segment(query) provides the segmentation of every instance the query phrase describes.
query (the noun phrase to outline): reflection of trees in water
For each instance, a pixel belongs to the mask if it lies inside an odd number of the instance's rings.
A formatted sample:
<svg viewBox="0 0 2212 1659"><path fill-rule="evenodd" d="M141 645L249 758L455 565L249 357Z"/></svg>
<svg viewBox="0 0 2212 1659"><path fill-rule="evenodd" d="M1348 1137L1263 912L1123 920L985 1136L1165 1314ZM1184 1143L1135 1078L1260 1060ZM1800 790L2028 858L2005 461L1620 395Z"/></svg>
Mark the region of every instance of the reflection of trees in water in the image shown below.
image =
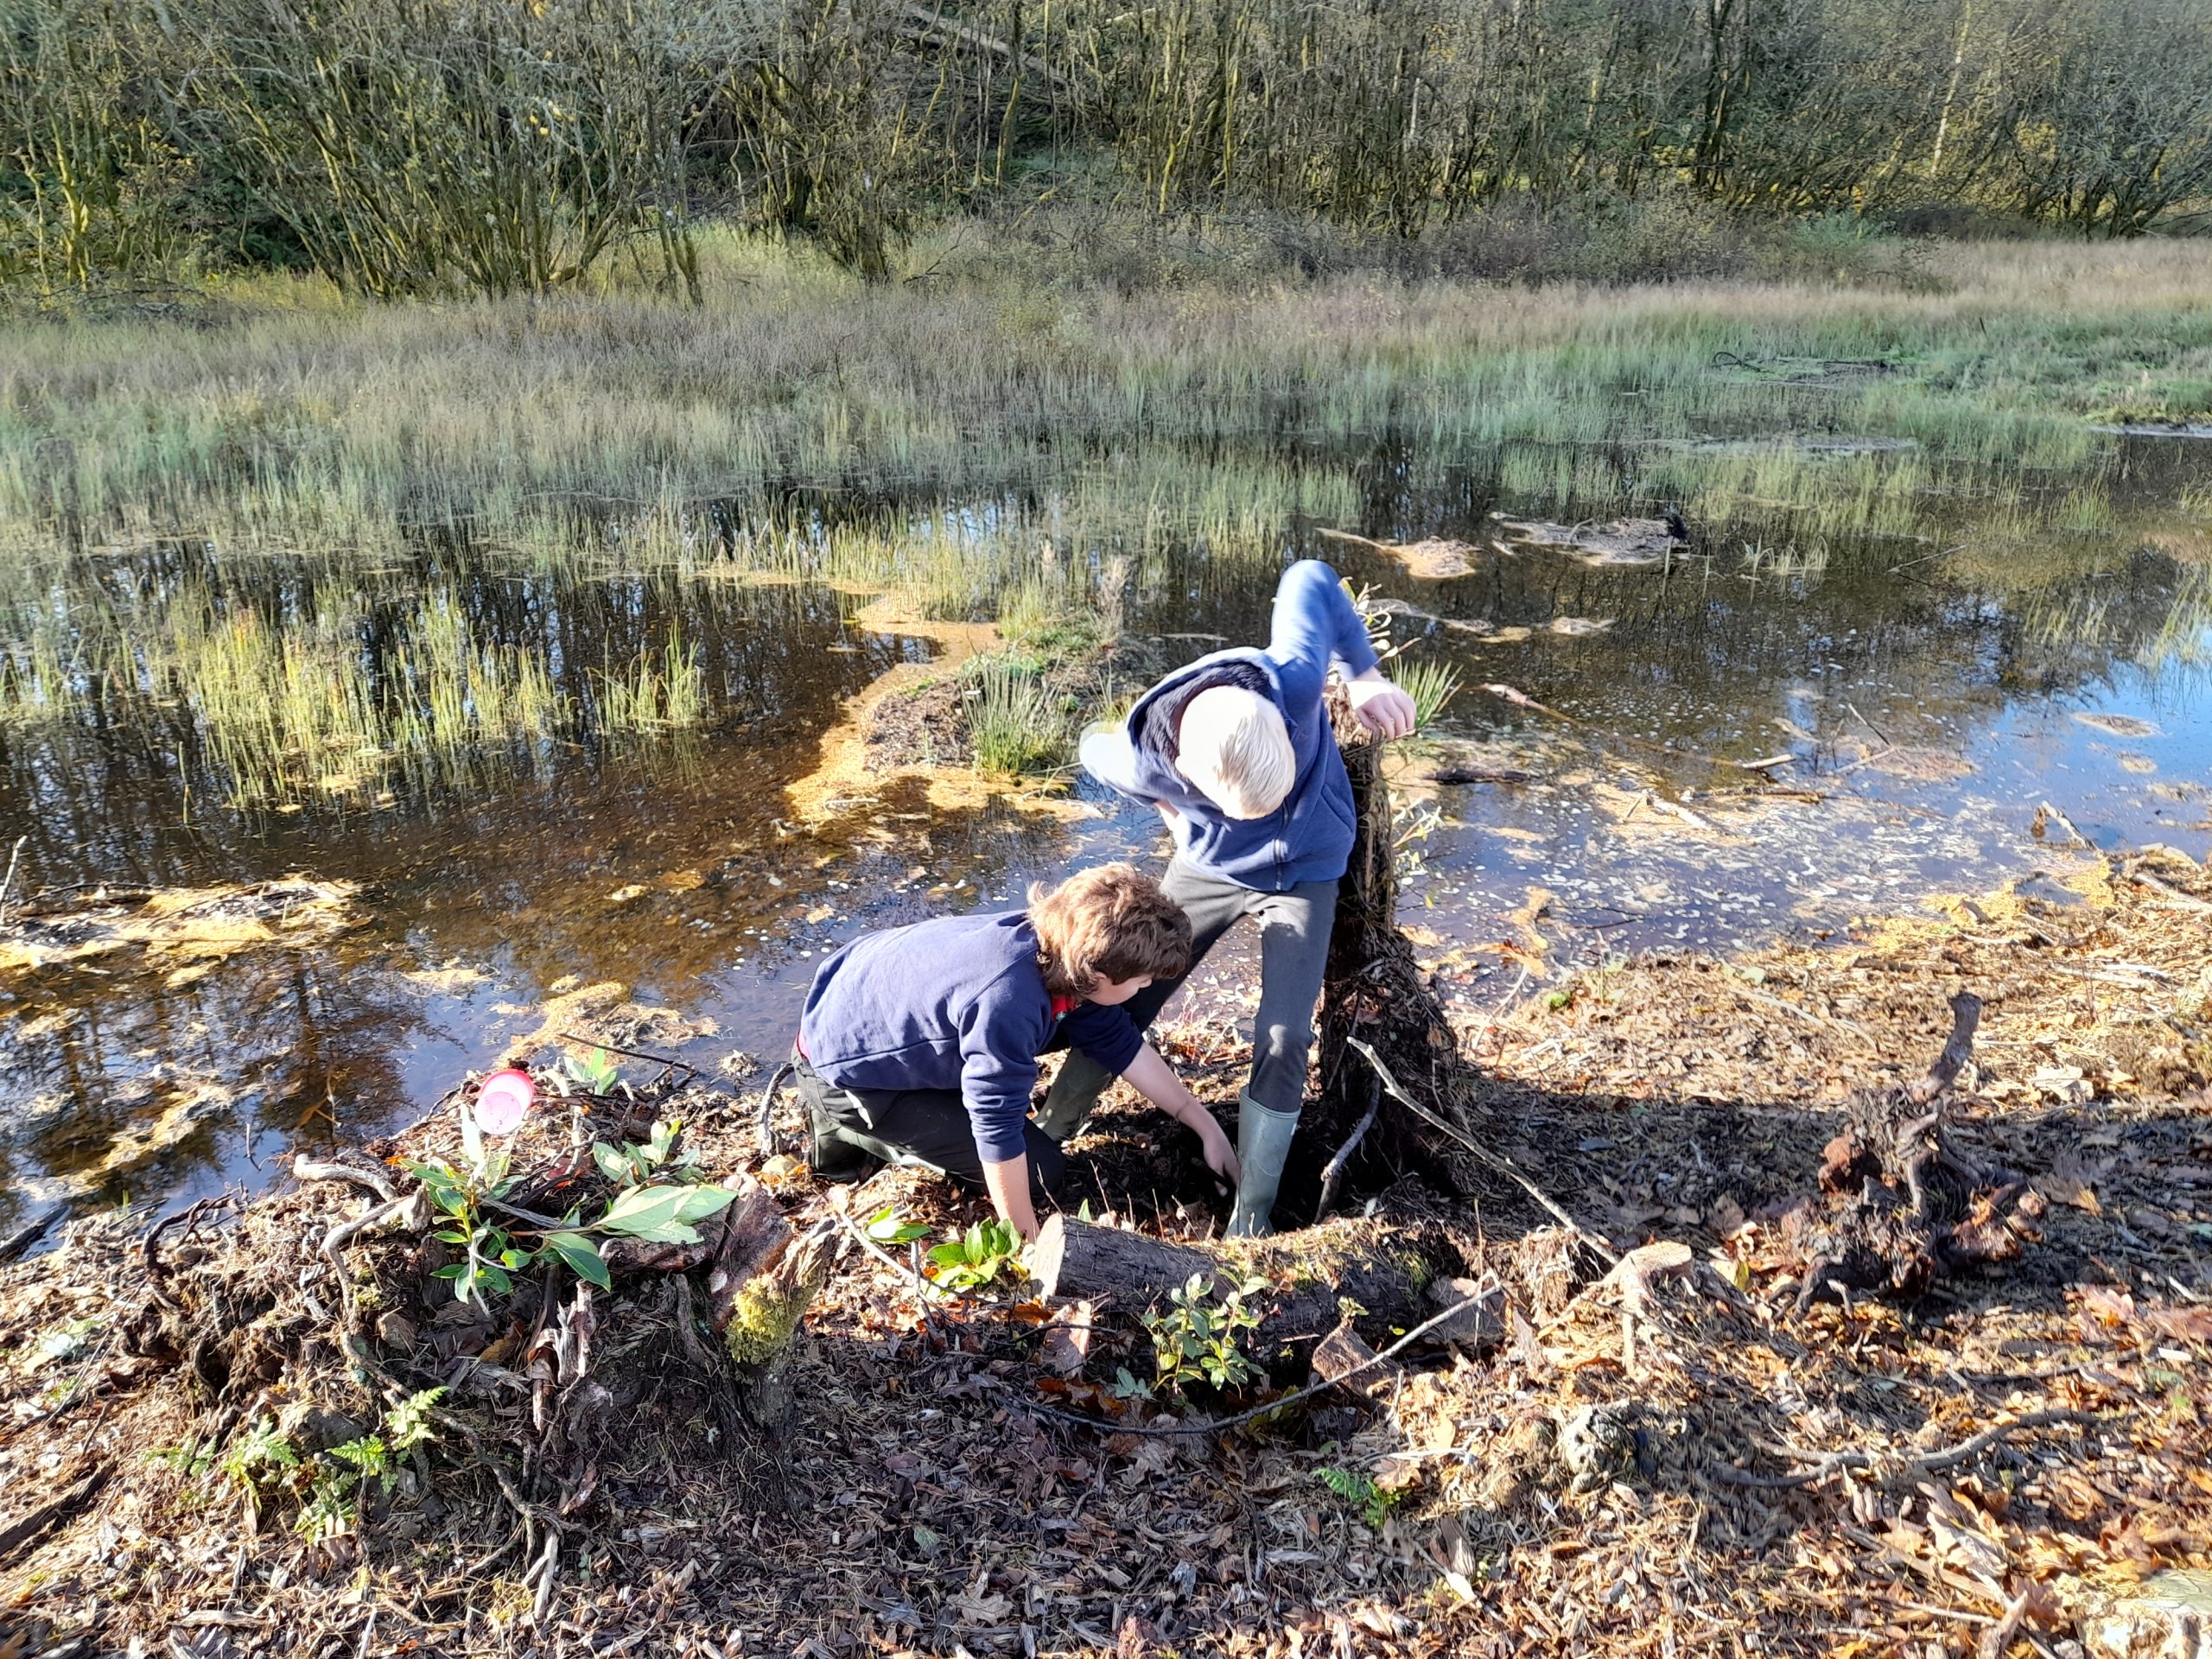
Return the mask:
<svg viewBox="0 0 2212 1659"><path fill-rule="evenodd" d="M817 588L683 581L672 575L528 574L489 568L461 550L425 537L410 543L406 562L358 574L322 561L219 562L200 543L161 543L128 558L79 559L60 578L73 611L124 620L103 626L150 638L168 607L200 605L219 617L249 610L276 628L304 624L336 601L346 605L362 672L380 696L391 694L406 624L432 592L448 595L479 645L524 651L547 663L555 687L575 706L588 707L607 671L660 649L676 626L698 657L714 728L766 716L805 729L824 723L836 700L867 678L893 647L868 640L856 654L834 652L842 631L837 596ZM229 783L204 734L178 702L147 695L143 675L137 684L95 676L84 703L67 719L0 731L0 836L29 835L23 877L36 885L106 880L156 886L270 874L356 835L356 824L393 821L353 801L310 805L295 817L248 817L224 807ZM551 762L532 746L497 746L457 759L447 775L394 779L408 817L437 814L454 791L512 791L652 761L589 741L558 744Z"/></svg>
<svg viewBox="0 0 2212 1659"><path fill-rule="evenodd" d="M286 951L236 956L196 984L171 988L156 973L126 975L85 985L65 981L28 996L10 1035L0 1079L15 1102L46 1101L46 1109L0 1133L0 1226L29 1216L47 1202L24 1179L60 1175L106 1201L218 1186L252 1173L246 1161L251 1137L269 1131L307 1147L361 1136L403 1111L408 1103L393 1039L415 1009L399 988L336 952ZM128 1150L167 1109L209 1084L230 1097L194 1113L191 1128L167 1147Z"/></svg>

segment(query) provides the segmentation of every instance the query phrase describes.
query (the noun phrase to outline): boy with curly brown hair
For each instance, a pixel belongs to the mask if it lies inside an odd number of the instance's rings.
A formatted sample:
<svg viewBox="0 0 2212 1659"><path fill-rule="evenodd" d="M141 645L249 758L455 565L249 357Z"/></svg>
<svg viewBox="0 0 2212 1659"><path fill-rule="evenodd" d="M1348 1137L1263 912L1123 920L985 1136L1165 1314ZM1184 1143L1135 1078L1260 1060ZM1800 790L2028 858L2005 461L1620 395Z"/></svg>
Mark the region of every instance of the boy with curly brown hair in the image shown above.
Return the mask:
<svg viewBox="0 0 2212 1659"><path fill-rule="evenodd" d="M1058 1144L1028 1119L1040 1053L1071 1046L1104 1075L1122 1077L1148 1100L1198 1134L1207 1166L1234 1185L1237 1158L1224 1132L1144 1038L1122 1006L1158 980L1177 980L1186 971L1192 947L1190 920L1154 880L1126 863L1082 871L1048 891L1037 887L1026 910L937 918L862 935L830 957L817 972L802 1017L794 1064L812 1126L812 1168L832 1179L856 1175L872 1160L919 1162L988 1192L1000 1216L1027 1241L1037 1236L1037 1208L1059 1185L1066 1166Z"/></svg>

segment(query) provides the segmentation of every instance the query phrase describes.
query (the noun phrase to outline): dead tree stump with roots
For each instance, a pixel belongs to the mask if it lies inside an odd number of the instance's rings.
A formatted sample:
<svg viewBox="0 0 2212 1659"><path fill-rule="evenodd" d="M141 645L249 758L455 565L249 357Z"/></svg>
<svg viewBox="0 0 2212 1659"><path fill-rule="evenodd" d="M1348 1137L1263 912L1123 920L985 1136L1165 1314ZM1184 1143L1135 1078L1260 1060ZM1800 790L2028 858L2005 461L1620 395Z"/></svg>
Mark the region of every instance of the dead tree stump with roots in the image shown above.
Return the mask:
<svg viewBox="0 0 2212 1659"><path fill-rule="evenodd" d="M1351 787L1355 837L1337 901L1319 1020L1319 1094L1306 1105L1281 1208L1285 1216L1312 1216L1325 1189L1334 1195L1328 1167L1340 1179L1347 1164L1419 1173L1454 1187L1452 1137L1384 1091L1373 1065L1352 1045L1354 1039L1375 1049L1401 1089L1449 1128L1474 1137L1478 1128L1472 1104L1475 1070L1460 1052L1456 1035L1397 924L1396 827L1389 791L1382 773L1382 745L1359 724L1341 690L1332 689L1329 709ZM1349 1160L1341 1154L1372 1112L1374 1117Z"/></svg>

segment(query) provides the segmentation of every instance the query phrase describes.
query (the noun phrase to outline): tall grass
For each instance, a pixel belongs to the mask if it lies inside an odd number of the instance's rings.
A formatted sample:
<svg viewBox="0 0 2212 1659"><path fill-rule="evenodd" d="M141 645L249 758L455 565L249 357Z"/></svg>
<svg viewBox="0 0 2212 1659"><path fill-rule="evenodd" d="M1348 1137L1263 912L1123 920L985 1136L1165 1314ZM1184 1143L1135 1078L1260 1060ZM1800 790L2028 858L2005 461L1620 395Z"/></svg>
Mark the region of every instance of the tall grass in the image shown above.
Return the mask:
<svg viewBox="0 0 2212 1659"><path fill-rule="evenodd" d="M2212 350L2212 280L2189 245L1956 247L1930 259L1933 283L1912 291L1712 282L1588 291L1349 278L1255 282L1249 270L1191 274L1170 294L1088 282L980 231L932 286L869 288L804 252L719 234L700 266L707 309L642 293L416 308L365 306L303 277L238 283L201 327L83 317L0 331L0 720L14 729L83 716L92 691L153 719L171 703L220 755L242 801L346 794L500 749L540 754L553 734L634 737L704 721L712 693L686 634L628 632L595 675L556 682L553 633L489 630L441 591L442 548L523 576L666 582L762 573L900 592L935 616L999 619L1013 645L1039 662L1111 631L1125 589L1160 604L1170 570L1194 602L1243 598L1325 525L1402 532L1446 495L1567 518L1681 505L1708 544L1814 550L1877 536L1987 545L1990 579L2015 587L2033 575L2002 550L2051 533L2116 532L2119 442L2083 418L2120 397L2190 414ZM1028 691L995 683L984 721L1015 754L1048 750ZM242 599L230 572L291 570L283 602ZM1801 550L1787 573L1808 582L1821 574Z"/></svg>
<svg viewBox="0 0 2212 1659"><path fill-rule="evenodd" d="M1048 768L1064 760L1067 746L1067 724L1039 678L1021 664L998 656L976 659L969 680L968 715L976 765L987 772L1009 776Z"/></svg>
<svg viewBox="0 0 2212 1659"><path fill-rule="evenodd" d="M706 712L706 687L696 648L684 642L680 626L672 628L660 652L645 652L631 664L603 669L599 677L597 729L607 735L645 734L696 727Z"/></svg>
<svg viewBox="0 0 2212 1659"><path fill-rule="evenodd" d="M1461 689L1462 677L1456 666L1427 657L1408 661L1402 658L1393 662L1389 671L1393 680L1414 702L1416 712L1416 730L1426 728L1436 721Z"/></svg>

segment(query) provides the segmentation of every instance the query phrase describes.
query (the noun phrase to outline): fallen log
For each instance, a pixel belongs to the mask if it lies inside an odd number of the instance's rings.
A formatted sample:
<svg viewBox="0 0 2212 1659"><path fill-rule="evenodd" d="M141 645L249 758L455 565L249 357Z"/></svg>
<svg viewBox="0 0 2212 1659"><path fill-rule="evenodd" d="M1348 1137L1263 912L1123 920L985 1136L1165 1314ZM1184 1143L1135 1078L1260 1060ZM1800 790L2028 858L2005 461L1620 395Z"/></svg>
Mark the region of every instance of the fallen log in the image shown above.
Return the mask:
<svg viewBox="0 0 2212 1659"><path fill-rule="evenodd" d="M1258 1279L1265 1286L1248 1303L1261 1313L1254 1351L1273 1356L1294 1344L1318 1342L1349 1317L1371 1331L1404 1330L1429 1314L1425 1292L1440 1271L1459 1272L1461 1266L1446 1241L1425 1232L1348 1220L1323 1224L1282 1238L1198 1243L1167 1241L1056 1214L1046 1219L1031 1254L1031 1269L1046 1296L1113 1300L1126 1310L1142 1309L1197 1278L1217 1293Z"/></svg>

